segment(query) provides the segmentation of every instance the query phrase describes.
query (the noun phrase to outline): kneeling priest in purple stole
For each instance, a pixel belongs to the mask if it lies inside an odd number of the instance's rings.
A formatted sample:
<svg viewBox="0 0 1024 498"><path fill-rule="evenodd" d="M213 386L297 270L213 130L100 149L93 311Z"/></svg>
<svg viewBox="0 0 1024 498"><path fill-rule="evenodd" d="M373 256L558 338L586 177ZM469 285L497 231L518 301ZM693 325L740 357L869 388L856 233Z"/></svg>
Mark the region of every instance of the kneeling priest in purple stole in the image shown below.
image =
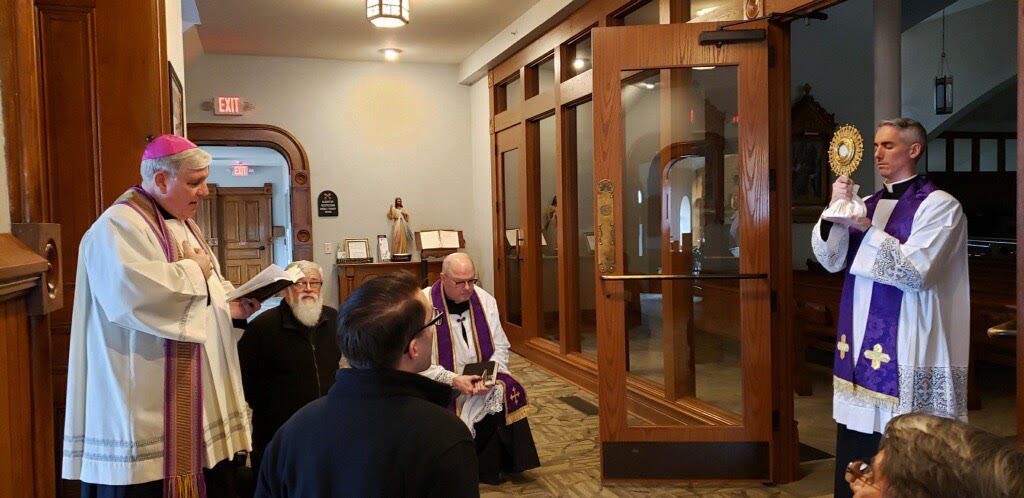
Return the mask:
<svg viewBox="0 0 1024 498"><path fill-rule="evenodd" d="M423 291L439 315L436 330L432 366L420 374L453 387L453 398L448 407L467 424L475 439L479 465L480 482L494 484L502 482L502 474L519 473L540 466L527 415L529 406L525 389L510 373L508 366L510 344L502 328L495 298L476 285L475 268L471 259L464 253L455 253L445 258L440 280ZM465 365L493 360L497 370L497 379L491 386L477 375L463 375Z"/></svg>

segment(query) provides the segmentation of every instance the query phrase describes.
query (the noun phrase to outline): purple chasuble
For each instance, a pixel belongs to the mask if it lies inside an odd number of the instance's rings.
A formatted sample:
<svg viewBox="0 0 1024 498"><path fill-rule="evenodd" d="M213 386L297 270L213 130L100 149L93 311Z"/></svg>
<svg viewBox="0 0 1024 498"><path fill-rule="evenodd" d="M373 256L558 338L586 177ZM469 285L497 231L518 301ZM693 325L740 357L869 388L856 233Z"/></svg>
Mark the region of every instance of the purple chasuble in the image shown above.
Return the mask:
<svg viewBox="0 0 1024 498"><path fill-rule="evenodd" d="M859 359L855 360L852 353L853 298L856 276L849 272L866 233L850 227L849 249L847 254L846 271L839 314L837 337L838 342L834 357L834 388L838 391L865 395L876 406L895 411L899 401L898 355L898 327L903 291L894 286L873 281L866 325ZM937 188L933 183L919 175L911 183L897 202L886 224L884 231L898 240L900 244L905 243L911 232L915 214L925 198ZM873 218L876 207L884 192L884 188L865 201L868 219Z"/></svg>
<svg viewBox="0 0 1024 498"><path fill-rule="evenodd" d="M163 496L168 497L206 497L206 487L202 466L204 445L202 421L203 413L203 390L201 370L202 344L179 341L166 340L165 344L164 457L164 485ZM168 262L173 263L181 259L176 241L167 228L156 201L151 195L139 186L134 186L119 197L115 204L121 204L131 207L145 220L159 242ZM191 220L185 220L185 224L200 243L207 255L212 253Z"/></svg>
<svg viewBox="0 0 1024 498"><path fill-rule="evenodd" d="M439 364L449 371L455 372L455 358L454 345L448 318L449 314L440 279L432 287L430 292L432 304L444 312L444 318L437 323L435 336L437 343ZM470 295L471 325L476 338L475 343L478 361L489 361L494 353L494 346L490 328L478 295L474 292ZM510 375L500 371L497 375L497 382L504 384L504 407L506 424L510 425L526 417L528 405L525 389ZM448 406L450 411L455 412L454 399Z"/></svg>

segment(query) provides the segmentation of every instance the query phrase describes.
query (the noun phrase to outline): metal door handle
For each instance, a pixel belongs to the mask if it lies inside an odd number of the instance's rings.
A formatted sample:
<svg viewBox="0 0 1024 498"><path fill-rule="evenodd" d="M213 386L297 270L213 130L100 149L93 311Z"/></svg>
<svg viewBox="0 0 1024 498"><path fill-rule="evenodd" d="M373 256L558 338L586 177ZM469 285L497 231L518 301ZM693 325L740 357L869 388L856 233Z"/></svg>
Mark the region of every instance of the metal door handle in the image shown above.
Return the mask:
<svg viewBox="0 0 1024 498"><path fill-rule="evenodd" d="M765 279L769 276L765 273L749 274L741 274L648 274L626 275L603 275L599 278L604 281L630 281L653 280L744 280Z"/></svg>
<svg viewBox="0 0 1024 498"><path fill-rule="evenodd" d="M990 327L987 332L989 337L1007 337L1009 338L1016 337L1017 333L1017 326L1016 319L1015 319Z"/></svg>

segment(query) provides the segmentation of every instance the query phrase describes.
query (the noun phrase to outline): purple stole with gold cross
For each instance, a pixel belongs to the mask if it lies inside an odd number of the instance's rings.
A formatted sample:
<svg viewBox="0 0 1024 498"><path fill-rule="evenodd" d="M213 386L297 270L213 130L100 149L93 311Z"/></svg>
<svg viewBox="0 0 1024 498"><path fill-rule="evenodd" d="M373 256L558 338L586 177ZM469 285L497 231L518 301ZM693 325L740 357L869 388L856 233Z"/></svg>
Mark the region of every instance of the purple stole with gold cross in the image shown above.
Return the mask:
<svg viewBox="0 0 1024 498"><path fill-rule="evenodd" d="M455 350L448 318L449 314L440 279L431 287L431 299L435 307L442 310L445 316L436 324L436 336L439 364L449 371L455 371ZM528 405L525 389L510 375L499 371L496 381L504 385L504 409L506 425L510 425L527 417ZM474 290L470 297L470 315L472 328L476 338L475 343L478 361L489 361L494 353L494 346L490 328L478 296ZM448 405L449 410L455 412L454 400Z"/></svg>
<svg viewBox="0 0 1024 498"><path fill-rule="evenodd" d="M851 353L852 347L853 299L856 276L849 272L866 233L851 227L846 266L847 271L842 292L837 332L838 340L834 358L834 390L851 395L855 394L877 406L894 411L899 404L898 327L903 291L894 286L877 282L873 282L860 359L856 361ZM900 198L886 224L884 231L903 244L910 235L915 214L925 198L938 188L931 182L920 176L914 179ZM872 218L878 203L883 194L884 188L865 200L868 219Z"/></svg>
<svg viewBox="0 0 1024 498"><path fill-rule="evenodd" d="M165 340L164 451L164 497L206 497L206 488L202 467L204 445L202 421L203 414L202 355L201 344L181 341ZM168 230L154 198L140 186L134 186L121 195L115 203L130 206L143 217L159 242L168 262L173 263L182 258L172 233ZM207 255L212 254L192 220L186 220L185 224L200 243Z"/></svg>

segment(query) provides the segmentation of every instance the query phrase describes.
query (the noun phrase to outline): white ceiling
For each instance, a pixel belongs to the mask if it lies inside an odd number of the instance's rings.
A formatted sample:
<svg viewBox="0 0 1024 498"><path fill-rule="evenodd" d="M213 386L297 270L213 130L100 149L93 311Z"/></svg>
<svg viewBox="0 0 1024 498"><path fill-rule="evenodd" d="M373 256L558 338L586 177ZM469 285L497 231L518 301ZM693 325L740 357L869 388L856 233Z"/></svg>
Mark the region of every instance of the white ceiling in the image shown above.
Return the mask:
<svg viewBox="0 0 1024 498"><path fill-rule="evenodd" d="M204 52L209 53L303 57L354 60L382 60L379 49L392 47L402 49L402 61L408 62L457 64L535 4L539 0L411 0L410 25L395 29L374 28L365 18L365 0L197 0L200 22L197 28Z"/></svg>

